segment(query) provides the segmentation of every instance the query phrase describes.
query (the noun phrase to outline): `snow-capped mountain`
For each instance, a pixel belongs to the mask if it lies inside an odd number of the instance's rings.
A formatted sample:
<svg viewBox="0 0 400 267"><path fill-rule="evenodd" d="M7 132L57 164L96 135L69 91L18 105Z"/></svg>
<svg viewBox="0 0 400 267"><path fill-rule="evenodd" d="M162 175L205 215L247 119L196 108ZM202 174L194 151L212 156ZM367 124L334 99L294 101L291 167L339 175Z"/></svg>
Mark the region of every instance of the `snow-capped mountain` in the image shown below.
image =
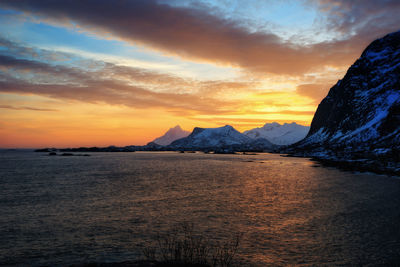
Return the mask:
<svg viewBox="0 0 400 267"><path fill-rule="evenodd" d="M232 126L227 125L222 127L216 128L202 128L196 127L190 135L184 138L175 141L170 145L177 147L189 147L193 148L214 147L219 147L233 145L239 145L250 141L250 138L242 134L233 128Z"/></svg>
<svg viewBox="0 0 400 267"><path fill-rule="evenodd" d="M276 122L271 123L267 123L262 127L252 129L244 132L245 135L253 139L264 138L270 141L271 143L279 145L289 145L297 142L303 139L307 134L310 128L310 127L297 124L295 122L289 123L285 123L282 125Z"/></svg>
<svg viewBox="0 0 400 267"><path fill-rule="evenodd" d="M191 133L188 131L183 130L179 125L178 125L174 127L169 129L163 136L157 138L151 142L149 143L154 143L159 145L166 146L170 144L174 141L181 138L186 137Z"/></svg>
<svg viewBox="0 0 400 267"><path fill-rule="evenodd" d="M365 50L360 57L349 69L343 79L338 81L330 90L326 98L320 103L312 121L308 136L294 146L296 151L302 150L309 155L323 155L352 158L380 159L384 158L386 163L391 161L393 166L400 163L400 31L388 35L371 43Z"/></svg>
<svg viewBox="0 0 400 267"><path fill-rule="evenodd" d="M235 129L231 126L227 125L222 127L216 128L200 128L196 127L190 135L184 138L175 141L171 143L170 147L178 149L206 149L225 148L229 148L235 151L245 149L257 149L253 146L253 140ZM257 148L261 150L274 147L268 140L262 140L254 145L257 145Z"/></svg>

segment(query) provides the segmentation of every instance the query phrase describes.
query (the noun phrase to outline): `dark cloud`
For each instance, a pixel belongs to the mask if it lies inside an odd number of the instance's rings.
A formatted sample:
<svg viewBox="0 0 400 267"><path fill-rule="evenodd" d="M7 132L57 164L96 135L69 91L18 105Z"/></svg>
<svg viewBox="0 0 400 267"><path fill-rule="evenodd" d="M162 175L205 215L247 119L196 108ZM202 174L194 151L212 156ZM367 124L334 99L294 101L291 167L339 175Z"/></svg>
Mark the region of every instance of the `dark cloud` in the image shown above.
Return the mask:
<svg viewBox="0 0 400 267"><path fill-rule="evenodd" d="M326 19L328 29L340 32L344 37L354 35L361 35L365 37L376 38L390 32L399 30L400 18L398 15L400 11L400 1L396 0L382 0L378 1L374 0L354 0L350 1L346 0L311 0L310 2L317 4L323 15Z"/></svg>
<svg viewBox="0 0 400 267"><path fill-rule="evenodd" d="M380 15L371 15L375 6L372 1L365 1L369 3L363 10L364 1L360 1L356 1L358 9L348 8L347 1L321 0L316 3L329 15L328 20L331 26L339 30L355 32L367 29L369 25L347 26L352 23L354 17L361 19L361 15L372 17L366 21L377 21L380 26L375 35L361 37L354 34L343 40L322 43L311 46L300 46L290 42L285 42L273 33L257 32L250 32L235 22L223 19L207 13L204 9L173 7L150 0L121 1L93 0L80 1L26 0L2 0L0 6L20 10L55 22L69 25L76 24L84 29L104 35L113 36L134 43L141 43L166 52L184 57L209 61L217 63L235 65L258 72L298 75L330 65L341 66L349 65L361 52L365 45L379 34L383 35L388 30L391 18L382 17L383 12L392 7L391 14L399 9L394 1L383 1Z"/></svg>
<svg viewBox="0 0 400 267"><path fill-rule="evenodd" d="M39 111L59 111L55 109L49 109L39 108L23 106L22 107L18 107L10 105L0 105L0 109L5 109L18 110L22 110Z"/></svg>

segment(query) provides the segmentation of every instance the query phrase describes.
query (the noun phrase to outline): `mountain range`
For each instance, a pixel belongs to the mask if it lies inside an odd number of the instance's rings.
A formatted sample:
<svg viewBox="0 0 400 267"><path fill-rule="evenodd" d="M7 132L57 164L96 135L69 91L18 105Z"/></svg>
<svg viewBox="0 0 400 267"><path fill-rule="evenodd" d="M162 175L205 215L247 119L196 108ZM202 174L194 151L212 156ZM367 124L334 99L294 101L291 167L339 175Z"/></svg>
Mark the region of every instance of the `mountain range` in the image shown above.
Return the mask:
<svg viewBox="0 0 400 267"><path fill-rule="evenodd" d="M234 145L238 145L252 141L250 138L242 134L231 126L227 125L222 127L216 128L203 128L195 127L191 134L185 138L180 139L172 142L171 146L175 147L184 148L206 148L221 147Z"/></svg>
<svg viewBox="0 0 400 267"><path fill-rule="evenodd" d="M188 146L190 142L192 147L217 147L242 144L252 142L256 139L260 139L257 143L266 143L264 139L273 145L289 145L301 140L306 136L309 130L309 127L300 125L294 122L281 124L274 122L272 123L267 123L262 127L249 130L242 133L239 132L231 126L227 125L219 128L203 128L195 127L192 133L191 133L182 129L179 125L169 129L164 135L153 140L150 144L152 143L163 146L167 146L179 139L190 136L190 137L173 144L173 146Z"/></svg>
<svg viewBox="0 0 400 267"><path fill-rule="evenodd" d="M229 125L216 128L202 128L196 127L189 136L177 140L171 143L169 147L173 149L180 150L222 150L226 152L243 151L253 151L255 150L260 151L273 149L275 145L265 139L255 140L241 133Z"/></svg>

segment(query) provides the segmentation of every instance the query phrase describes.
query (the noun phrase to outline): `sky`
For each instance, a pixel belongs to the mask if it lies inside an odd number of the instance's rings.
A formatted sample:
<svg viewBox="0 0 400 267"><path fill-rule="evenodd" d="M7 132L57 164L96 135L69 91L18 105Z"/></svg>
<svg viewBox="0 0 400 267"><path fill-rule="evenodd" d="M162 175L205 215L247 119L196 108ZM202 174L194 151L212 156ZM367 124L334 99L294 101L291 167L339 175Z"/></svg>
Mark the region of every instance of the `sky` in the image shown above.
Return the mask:
<svg viewBox="0 0 400 267"><path fill-rule="evenodd" d="M57 1L53 0L0 0L0 147L11 148L144 145L177 124L189 132L195 127L220 127L228 124L243 132L270 122L296 122L303 125L310 125L314 112L331 87L341 78L370 42L391 32L400 30L400 0L281 0L114 0Z"/></svg>

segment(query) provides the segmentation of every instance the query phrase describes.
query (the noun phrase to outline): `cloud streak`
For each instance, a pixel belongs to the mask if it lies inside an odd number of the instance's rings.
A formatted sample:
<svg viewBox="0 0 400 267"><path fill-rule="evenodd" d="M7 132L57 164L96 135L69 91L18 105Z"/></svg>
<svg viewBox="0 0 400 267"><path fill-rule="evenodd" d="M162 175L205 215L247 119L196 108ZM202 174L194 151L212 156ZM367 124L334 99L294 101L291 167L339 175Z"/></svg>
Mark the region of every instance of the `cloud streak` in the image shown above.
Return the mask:
<svg viewBox="0 0 400 267"><path fill-rule="evenodd" d="M171 75L147 71L142 69L116 65L104 62L92 62L99 67L95 70L89 70L70 66L56 65L31 59L23 59L0 54L0 92L5 93L42 95L58 99L66 99L92 103L104 103L114 105L123 105L136 108L148 108L161 107L175 113L208 114L215 114L232 112L242 104L238 101L220 100L212 96L218 94L219 90L227 90L227 86L234 88L246 88L246 83L241 83L214 81L202 82L184 79ZM12 109L11 105L2 107ZM195 88L188 91L187 87ZM36 78L31 79L32 75Z"/></svg>
<svg viewBox="0 0 400 267"><path fill-rule="evenodd" d="M0 105L0 109L4 109L17 110L21 110L38 111L48 111L52 112L55 111L59 111L56 109L51 109L39 108L23 106L22 107L18 107L10 105Z"/></svg>
<svg viewBox="0 0 400 267"><path fill-rule="evenodd" d="M40 1L26 0L3 0L0 5L5 8L10 8L22 11L30 15L38 16L44 19L65 25L77 24L82 29L104 36L110 36L137 44L142 44L167 53L191 59L241 67L254 72L271 73L285 75L299 75L328 66L342 66L350 64L361 52L364 45L377 36L362 36L350 35L345 39L305 46L301 46L288 41L283 41L277 34L262 32L250 32L238 23L209 14L205 10L186 7L172 7L153 0L119 1L94 0L80 1L58 1L44 0ZM380 22L374 34L382 34L390 25L389 20L377 15L373 16L372 11L375 7L372 1L368 1L369 5L363 9L364 1L358 4L358 9L348 8L347 1L322 0L309 2L317 5L329 15L328 21L330 27L342 31L364 31L368 27L359 22L356 26L352 21L354 17L359 18L364 15L372 15L371 20ZM393 0L392 5L388 5L387 9L393 8L392 12L400 10ZM386 9L386 4L385 9L381 7L381 15Z"/></svg>

